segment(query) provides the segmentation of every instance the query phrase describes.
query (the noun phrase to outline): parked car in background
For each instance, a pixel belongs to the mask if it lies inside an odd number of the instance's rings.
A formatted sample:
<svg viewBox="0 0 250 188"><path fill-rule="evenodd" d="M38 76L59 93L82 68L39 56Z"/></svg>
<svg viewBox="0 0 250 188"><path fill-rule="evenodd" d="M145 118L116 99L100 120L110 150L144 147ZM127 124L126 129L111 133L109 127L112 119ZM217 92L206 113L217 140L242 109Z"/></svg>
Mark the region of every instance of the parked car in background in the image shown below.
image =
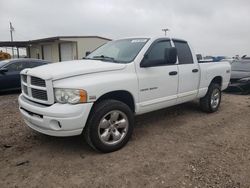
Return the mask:
<svg viewBox="0 0 250 188"><path fill-rule="evenodd" d="M240 59L242 60L238 60L232 63L231 67L232 71L231 74L230 83L228 88L227 91L232 91L236 92L249 93L250 91L250 59Z"/></svg>
<svg viewBox="0 0 250 188"><path fill-rule="evenodd" d="M236 59L228 57L225 58L219 61L221 62L225 61L231 63L229 64L235 63L233 62L237 60Z"/></svg>
<svg viewBox="0 0 250 188"><path fill-rule="evenodd" d="M246 56L248 55L243 55L241 59L246 60L250 60L250 57Z"/></svg>
<svg viewBox="0 0 250 188"><path fill-rule="evenodd" d="M21 89L20 72L21 71L26 68L31 68L47 64L50 62L42 60L34 59L22 58L24 59L11 59L0 61L0 91L16 90Z"/></svg>
<svg viewBox="0 0 250 188"><path fill-rule="evenodd" d="M207 56L203 57L202 54L196 54L196 57L199 63L219 62L229 62L231 64L237 59L225 56Z"/></svg>

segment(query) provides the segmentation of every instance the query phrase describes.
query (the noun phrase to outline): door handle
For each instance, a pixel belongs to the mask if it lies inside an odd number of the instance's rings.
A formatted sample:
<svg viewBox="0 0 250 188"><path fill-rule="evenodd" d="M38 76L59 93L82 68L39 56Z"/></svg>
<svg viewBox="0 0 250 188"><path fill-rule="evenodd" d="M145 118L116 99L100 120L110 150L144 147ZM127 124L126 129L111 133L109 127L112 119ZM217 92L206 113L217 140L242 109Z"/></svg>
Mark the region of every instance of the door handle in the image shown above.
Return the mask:
<svg viewBox="0 0 250 188"><path fill-rule="evenodd" d="M198 72L198 69L193 69L192 72L194 73Z"/></svg>
<svg viewBox="0 0 250 188"><path fill-rule="evenodd" d="M170 77L171 76L176 75L179 73L176 71L173 71L169 72Z"/></svg>

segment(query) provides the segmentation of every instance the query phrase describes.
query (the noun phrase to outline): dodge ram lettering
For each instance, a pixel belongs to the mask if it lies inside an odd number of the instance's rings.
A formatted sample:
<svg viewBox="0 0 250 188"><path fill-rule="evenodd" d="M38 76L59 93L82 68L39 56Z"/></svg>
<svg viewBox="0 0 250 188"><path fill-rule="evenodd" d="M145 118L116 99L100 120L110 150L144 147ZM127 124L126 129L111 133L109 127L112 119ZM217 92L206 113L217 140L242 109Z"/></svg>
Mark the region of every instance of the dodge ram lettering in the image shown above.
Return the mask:
<svg viewBox="0 0 250 188"><path fill-rule="evenodd" d="M112 41L105 44L94 51L82 60L76 60L51 64L31 69L26 69L21 72L21 77L22 93L19 97L19 101L20 111L27 125L31 128L41 133L54 136L65 136L82 135L91 147L101 152L111 152L119 149L125 145L132 135L134 124L134 115L138 115L182 103L198 99L202 110L208 112L215 112L219 107L221 99L221 91L227 88L230 79L231 69L229 62L209 63L203 63L199 64L187 41L183 40L158 37L148 38L130 38Z"/></svg>

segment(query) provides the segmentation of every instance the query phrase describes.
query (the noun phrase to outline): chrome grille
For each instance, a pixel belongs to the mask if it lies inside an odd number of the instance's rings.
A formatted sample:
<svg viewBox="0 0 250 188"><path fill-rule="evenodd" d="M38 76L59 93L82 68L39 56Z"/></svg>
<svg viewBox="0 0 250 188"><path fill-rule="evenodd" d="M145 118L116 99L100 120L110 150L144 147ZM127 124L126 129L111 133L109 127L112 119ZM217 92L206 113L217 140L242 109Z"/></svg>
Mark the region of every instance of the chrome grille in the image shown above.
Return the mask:
<svg viewBox="0 0 250 188"><path fill-rule="evenodd" d="M40 103L49 105L54 103L54 94L53 89L52 80L44 80L40 78L24 74L21 73L21 74L22 94L28 99L32 101Z"/></svg>
<svg viewBox="0 0 250 188"><path fill-rule="evenodd" d="M28 91L27 86L23 85L22 87L23 91L26 95L28 95Z"/></svg>
<svg viewBox="0 0 250 188"><path fill-rule="evenodd" d="M27 83L27 75L22 75L21 77L23 82Z"/></svg>
<svg viewBox="0 0 250 188"><path fill-rule="evenodd" d="M43 79L31 76L31 85L43 87L46 87L46 83L44 79L43 81Z"/></svg>
<svg viewBox="0 0 250 188"><path fill-rule="evenodd" d="M47 101L48 99L47 95L47 91L37 89L31 88L32 97L37 99Z"/></svg>

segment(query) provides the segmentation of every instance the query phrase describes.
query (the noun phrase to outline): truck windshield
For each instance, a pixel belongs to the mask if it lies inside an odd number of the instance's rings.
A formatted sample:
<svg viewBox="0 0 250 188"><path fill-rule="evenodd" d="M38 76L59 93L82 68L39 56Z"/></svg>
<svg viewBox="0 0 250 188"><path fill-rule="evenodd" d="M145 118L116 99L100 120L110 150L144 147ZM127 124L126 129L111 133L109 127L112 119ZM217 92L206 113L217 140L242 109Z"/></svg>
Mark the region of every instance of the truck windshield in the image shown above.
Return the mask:
<svg viewBox="0 0 250 188"><path fill-rule="evenodd" d="M113 41L111 41L105 44L94 51L85 58L86 59L95 59L112 62L119 63L128 63L134 60L135 58L146 43L149 40L146 38L134 38L132 39L125 39Z"/></svg>

